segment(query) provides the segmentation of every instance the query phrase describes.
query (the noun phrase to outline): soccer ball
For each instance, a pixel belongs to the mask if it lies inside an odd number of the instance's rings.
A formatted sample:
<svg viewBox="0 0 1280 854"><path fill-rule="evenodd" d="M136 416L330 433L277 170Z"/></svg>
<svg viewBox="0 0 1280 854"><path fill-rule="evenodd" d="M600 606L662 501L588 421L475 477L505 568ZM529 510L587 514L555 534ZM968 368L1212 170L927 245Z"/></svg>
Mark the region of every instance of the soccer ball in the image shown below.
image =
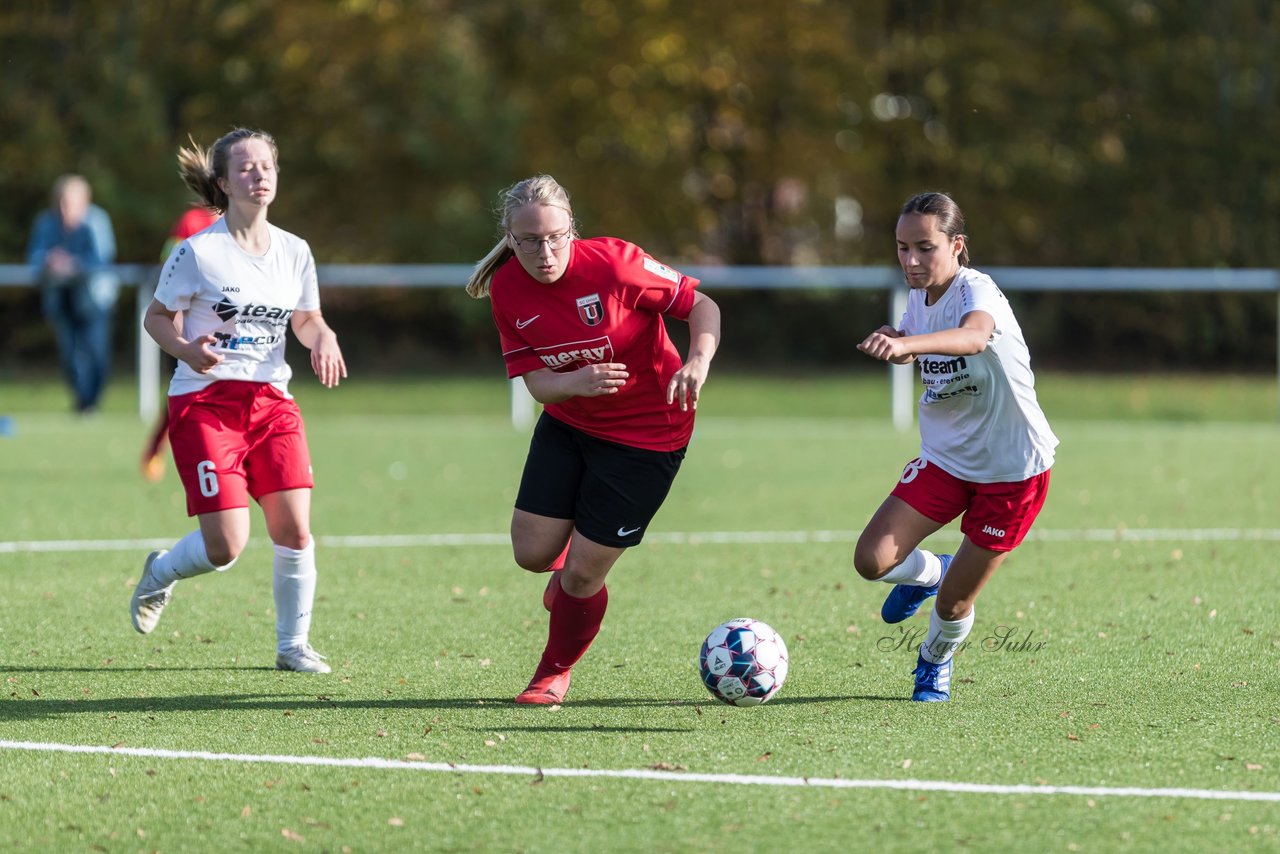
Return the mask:
<svg viewBox="0 0 1280 854"><path fill-rule="evenodd" d="M721 624L711 631L702 645L699 657L699 666L702 682L715 698L730 705L751 706L764 703L773 697L782 686L788 674L788 652L783 638L764 622L750 618L737 618Z"/></svg>

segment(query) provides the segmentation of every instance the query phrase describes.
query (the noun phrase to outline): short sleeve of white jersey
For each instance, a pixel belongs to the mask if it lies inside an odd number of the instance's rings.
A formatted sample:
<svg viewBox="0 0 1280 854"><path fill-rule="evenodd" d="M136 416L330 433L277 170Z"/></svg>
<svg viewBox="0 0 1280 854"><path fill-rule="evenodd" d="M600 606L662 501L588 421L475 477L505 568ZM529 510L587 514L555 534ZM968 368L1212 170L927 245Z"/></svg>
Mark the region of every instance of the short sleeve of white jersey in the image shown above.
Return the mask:
<svg viewBox="0 0 1280 854"><path fill-rule="evenodd" d="M302 261L302 268L298 274L302 285L302 292L297 306L297 310L308 311L314 311L320 309L320 300L316 264L312 253L307 242L298 238L294 238L301 244L300 250L297 255Z"/></svg>
<svg viewBox="0 0 1280 854"><path fill-rule="evenodd" d="M999 323L1010 309L1007 299L990 277L977 271L966 270L967 275L959 281L960 316L976 310L984 311L992 316Z"/></svg>
<svg viewBox="0 0 1280 854"><path fill-rule="evenodd" d="M183 240L174 247L162 270L155 292L154 297L170 311L185 311L190 308L192 297L198 292L200 285L200 273L198 261L187 241Z"/></svg>

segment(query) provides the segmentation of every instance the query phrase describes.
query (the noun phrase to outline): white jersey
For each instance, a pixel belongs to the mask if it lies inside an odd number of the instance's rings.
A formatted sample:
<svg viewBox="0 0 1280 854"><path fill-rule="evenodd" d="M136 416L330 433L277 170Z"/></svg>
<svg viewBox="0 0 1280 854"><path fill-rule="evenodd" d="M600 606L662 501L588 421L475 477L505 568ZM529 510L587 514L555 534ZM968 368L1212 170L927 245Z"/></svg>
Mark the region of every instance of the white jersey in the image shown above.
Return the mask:
<svg viewBox="0 0 1280 854"><path fill-rule="evenodd" d="M189 341L211 333L217 340L210 348L225 359L203 375L180 360L168 390L171 396L195 392L221 380L271 383L285 392L292 372L285 360L286 334L294 310L319 310L319 294L314 258L306 241L269 224L270 247L263 256L253 256L241 248L229 233L224 218L175 246L165 265L154 297L170 311L183 311L183 336Z"/></svg>
<svg viewBox="0 0 1280 854"><path fill-rule="evenodd" d="M925 390L919 402L921 457L962 480L981 483L1022 481L1049 469L1054 461L1054 450L1058 443L1037 401L1028 348L1008 301L989 276L962 266L948 289L935 305L926 305L926 290L912 289L900 329L906 336L939 332L959 327L963 316L976 309L992 315L996 325L983 353L965 356L920 355L916 358Z"/></svg>

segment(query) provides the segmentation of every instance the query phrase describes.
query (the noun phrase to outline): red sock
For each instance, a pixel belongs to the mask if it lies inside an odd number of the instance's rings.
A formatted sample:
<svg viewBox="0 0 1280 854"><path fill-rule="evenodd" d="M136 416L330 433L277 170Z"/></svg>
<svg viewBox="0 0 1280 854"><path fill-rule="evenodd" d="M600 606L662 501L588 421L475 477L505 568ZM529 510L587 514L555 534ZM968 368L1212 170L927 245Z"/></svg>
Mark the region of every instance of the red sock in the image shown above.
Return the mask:
<svg viewBox="0 0 1280 854"><path fill-rule="evenodd" d="M607 587L602 587L598 593L585 599L571 596L561 589L553 601L551 610L548 641L537 669L537 676L561 673L571 668L584 654L599 631L608 603Z"/></svg>

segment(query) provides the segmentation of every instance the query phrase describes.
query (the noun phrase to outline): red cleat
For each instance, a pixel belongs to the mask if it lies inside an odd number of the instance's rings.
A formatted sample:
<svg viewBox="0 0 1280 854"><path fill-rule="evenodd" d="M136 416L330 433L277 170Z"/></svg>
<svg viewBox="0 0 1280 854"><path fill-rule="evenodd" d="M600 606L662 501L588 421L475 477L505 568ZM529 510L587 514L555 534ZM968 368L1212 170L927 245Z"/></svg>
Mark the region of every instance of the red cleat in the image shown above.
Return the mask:
<svg viewBox="0 0 1280 854"><path fill-rule="evenodd" d="M538 677L537 673L524 691L515 698L515 704L525 704L554 705L562 702L569 688L571 679L571 671L567 670L561 673Z"/></svg>

